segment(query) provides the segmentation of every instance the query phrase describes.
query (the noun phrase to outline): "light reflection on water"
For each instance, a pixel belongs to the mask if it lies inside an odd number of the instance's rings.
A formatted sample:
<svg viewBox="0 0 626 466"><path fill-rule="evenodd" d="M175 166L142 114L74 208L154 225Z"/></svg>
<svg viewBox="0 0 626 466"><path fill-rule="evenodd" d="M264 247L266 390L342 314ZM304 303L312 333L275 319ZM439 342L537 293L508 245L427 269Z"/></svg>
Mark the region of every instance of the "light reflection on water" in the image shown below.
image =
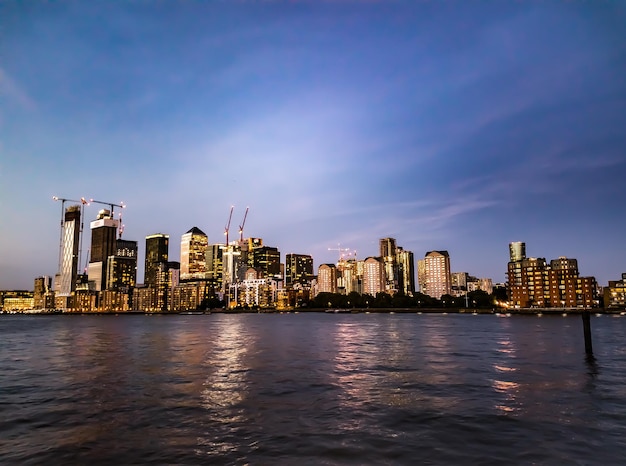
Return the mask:
<svg viewBox="0 0 626 466"><path fill-rule="evenodd" d="M34 463L275 464L414 464L416 457L427 463L467 464L504 462L550 464L567 462L620 464L626 445L626 319L593 319L595 360L585 360L581 324L575 317L498 319L492 316L375 314L337 315L300 313L279 315L138 316L99 316L4 317L0 318L0 386L3 390L0 408L1 463Z"/></svg>

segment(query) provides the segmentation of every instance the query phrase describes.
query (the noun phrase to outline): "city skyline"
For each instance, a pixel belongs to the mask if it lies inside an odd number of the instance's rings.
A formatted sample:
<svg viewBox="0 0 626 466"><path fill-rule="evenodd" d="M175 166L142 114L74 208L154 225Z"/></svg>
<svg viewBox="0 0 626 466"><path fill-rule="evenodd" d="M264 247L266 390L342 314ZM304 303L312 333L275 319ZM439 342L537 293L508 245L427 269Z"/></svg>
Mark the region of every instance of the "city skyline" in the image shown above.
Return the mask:
<svg viewBox="0 0 626 466"><path fill-rule="evenodd" d="M231 229L233 239L249 205L245 236L259 237L285 254L309 254L318 265L337 262L336 246L356 250L359 258L378 255L378 239L394 237L419 260L427 251L448 250L452 269L504 283L511 241L525 241L528 257L577 258L581 276L595 276L601 286L619 278L626 268L626 249L621 244L626 226L622 203L626 173L626 107L624 6L619 4L490 2L340 3L287 2L92 4L88 2L31 3L3 2L0 92L0 289L32 289L34 277L58 272L60 205L51 200L52 195L125 201L123 238L139 242L138 282L143 280L146 235L161 233L171 236L170 260L180 260L179 238L193 226L207 233L209 243L221 243L231 204L235 206ZM85 209L83 255L89 242L89 223L95 219L98 207Z"/></svg>

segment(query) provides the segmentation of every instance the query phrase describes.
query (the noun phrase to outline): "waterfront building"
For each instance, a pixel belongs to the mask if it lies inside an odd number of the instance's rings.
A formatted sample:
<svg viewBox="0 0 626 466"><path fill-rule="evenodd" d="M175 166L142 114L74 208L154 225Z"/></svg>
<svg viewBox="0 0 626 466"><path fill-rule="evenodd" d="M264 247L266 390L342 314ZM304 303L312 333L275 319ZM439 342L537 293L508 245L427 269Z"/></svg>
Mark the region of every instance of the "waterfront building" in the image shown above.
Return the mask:
<svg viewBox="0 0 626 466"><path fill-rule="evenodd" d="M597 305L596 288L596 282L594 277L579 277L577 260L564 257L552 260L548 264L545 258L532 258L525 257L525 249L521 255L518 250L511 254L511 258L518 259L524 255L523 259L508 262L507 268L509 300L511 305L521 308L536 307L589 307ZM514 251L511 245L509 250Z"/></svg>
<svg viewBox="0 0 626 466"><path fill-rule="evenodd" d="M263 245L254 247L248 251L247 265L256 269L260 274L259 278L265 278L274 277L280 274L280 253L277 247L261 246Z"/></svg>
<svg viewBox="0 0 626 466"><path fill-rule="evenodd" d="M311 282L313 275L313 259L311 255L295 254L287 254L285 264L285 285L289 290L297 287L310 289Z"/></svg>
<svg viewBox="0 0 626 466"><path fill-rule="evenodd" d="M211 244L207 246L206 264L207 270L206 274L207 280L211 282L213 286L216 290L222 290L223 280L223 254L224 244Z"/></svg>
<svg viewBox="0 0 626 466"><path fill-rule="evenodd" d="M138 246L136 241L118 239L115 244L115 254L108 257L107 268L106 289L110 290L118 291L129 294L136 285L137 263L137 256Z"/></svg>
<svg viewBox="0 0 626 466"><path fill-rule="evenodd" d="M379 245L380 255L384 270L384 290L390 294L394 294L398 289L399 276L397 262L397 246L395 238L383 238L379 240Z"/></svg>
<svg viewBox="0 0 626 466"><path fill-rule="evenodd" d="M81 208L78 204L66 207L62 229L62 236L60 258L60 269L58 273L58 280L55 289L57 297L62 298L59 303L61 308L69 307L67 298L75 291L78 267L81 225Z"/></svg>
<svg viewBox="0 0 626 466"><path fill-rule="evenodd" d="M608 286L604 288L603 292L604 296L604 308L626 308L626 273L622 273L621 280L611 281L608 282Z"/></svg>
<svg viewBox="0 0 626 466"><path fill-rule="evenodd" d="M398 246L396 254L396 259L398 270L397 277L398 275L398 291L399 291L408 296L412 296L415 292L415 264L413 252L405 250Z"/></svg>
<svg viewBox="0 0 626 466"><path fill-rule="evenodd" d="M52 290L52 281L50 276L41 276L34 279L33 305L34 309L53 309L55 304L54 301L54 293Z"/></svg>
<svg viewBox="0 0 626 466"><path fill-rule="evenodd" d="M199 281L182 282L173 288L169 308L169 312L179 312L203 310L207 309L207 301L214 296L214 291L210 282L206 280L197 280Z"/></svg>
<svg viewBox="0 0 626 466"><path fill-rule="evenodd" d="M150 235L146 236L145 257L144 284L147 286L154 286L156 283L156 276L158 264L161 262L167 262L169 255L169 235L160 233Z"/></svg>
<svg viewBox="0 0 626 466"><path fill-rule="evenodd" d="M451 289L450 257L447 251L430 251L425 254L425 258L418 261L418 277L420 288L420 292L440 300L442 295L451 295Z"/></svg>
<svg viewBox="0 0 626 466"><path fill-rule="evenodd" d="M206 234L196 227L193 227L182 236L181 241L180 266L180 276L181 280L196 279L202 279L206 278L207 267L206 266L206 260L208 245L208 239Z"/></svg>
<svg viewBox="0 0 626 466"><path fill-rule="evenodd" d="M524 242L510 242L509 245L510 262L518 262L524 260L526 257L526 246Z"/></svg>
<svg viewBox="0 0 626 466"><path fill-rule="evenodd" d="M362 293L363 261L359 261L351 258L347 259L341 258L337 264L337 284L338 292L346 295L352 292Z"/></svg>
<svg viewBox="0 0 626 466"><path fill-rule="evenodd" d="M0 292L0 308L5 312L22 312L33 309L34 305L34 294L32 291L20 290L8 290Z"/></svg>
<svg viewBox="0 0 626 466"><path fill-rule="evenodd" d="M323 264L318 267L318 276L317 280L318 288L317 292L320 293L324 292L329 293L338 293L337 282L337 267L333 264Z"/></svg>
<svg viewBox="0 0 626 466"><path fill-rule="evenodd" d="M106 209L100 210L96 219L90 223L91 233L91 241L90 256L87 274L94 290L99 291L107 289L107 269L109 257L115 254L117 231L119 225L119 221L113 218L110 210Z"/></svg>
<svg viewBox="0 0 626 466"><path fill-rule="evenodd" d="M382 258L374 257L368 257L363 262L363 293L374 296L378 293L387 291L386 286L388 285L386 271L386 263L384 263Z"/></svg>

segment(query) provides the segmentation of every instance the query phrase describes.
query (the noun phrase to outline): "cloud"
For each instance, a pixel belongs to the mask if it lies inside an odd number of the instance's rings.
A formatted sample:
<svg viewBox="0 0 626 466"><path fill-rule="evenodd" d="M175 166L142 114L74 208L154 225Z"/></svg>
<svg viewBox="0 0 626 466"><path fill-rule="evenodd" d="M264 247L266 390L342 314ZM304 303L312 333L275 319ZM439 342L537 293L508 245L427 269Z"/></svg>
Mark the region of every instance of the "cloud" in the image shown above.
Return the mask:
<svg viewBox="0 0 626 466"><path fill-rule="evenodd" d="M4 69L0 68L0 94L6 95L9 99L17 104L24 109L30 111L34 110L38 107L35 102L28 94L19 83L12 78Z"/></svg>

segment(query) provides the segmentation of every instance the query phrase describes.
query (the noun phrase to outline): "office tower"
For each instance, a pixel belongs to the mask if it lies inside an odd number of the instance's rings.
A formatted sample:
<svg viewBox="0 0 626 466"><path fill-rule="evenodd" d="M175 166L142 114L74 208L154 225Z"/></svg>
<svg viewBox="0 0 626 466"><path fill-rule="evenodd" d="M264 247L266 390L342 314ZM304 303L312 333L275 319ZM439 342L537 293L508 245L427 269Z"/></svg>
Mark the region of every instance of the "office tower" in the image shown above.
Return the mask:
<svg viewBox="0 0 626 466"><path fill-rule="evenodd" d="M363 263L363 293L374 296L378 293L385 291L386 287L385 272L385 267L382 259L374 257L368 257Z"/></svg>
<svg viewBox="0 0 626 466"><path fill-rule="evenodd" d="M172 310L170 299L174 288L179 284L180 270L180 262L158 262L155 278L156 297L156 303L154 303L154 308L164 312Z"/></svg>
<svg viewBox="0 0 626 466"><path fill-rule="evenodd" d="M59 275L57 292L57 296L67 297L75 290L76 284L79 255L81 209L79 205L74 205L66 208L62 230L61 255Z"/></svg>
<svg viewBox="0 0 626 466"><path fill-rule="evenodd" d="M115 254L108 257L107 269L106 289L120 291L127 293L136 286L137 256L138 245L136 241L117 239L115 249Z"/></svg>
<svg viewBox="0 0 626 466"><path fill-rule="evenodd" d="M385 291L392 294L398 291L398 286L399 278L398 274L399 270L397 266L397 249L396 240L393 238L384 238L379 240L380 250L380 256L382 260L384 269Z"/></svg>
<svg viewBox="0 0 626 466"><path fill-rule="evenodd" d="M398 272L398 290L406 295L411 296L415 293L415 267L414 254L410 251L404 250L399 246L396 253Z"/></svg>
<svg viewBox="0 0 626 466"><path fill-rule="evenodd" d="M526 246L524 242L509 242L510 261L513 262L521 261L526 258Z"/></svg>
<svg viewBox="0 0 626 466"><path fill-rule="evenodd" d="M380 252L380 257L384 258L387 257L395 257L397 252L396 239L392 238L384 238L379 240Z"/></svg>
<svg viewBox="0 0 626 466"><path fill-rule="evenodd" d="M91 233L91 240L90 257L88 269L89 282L93 284L95 291L106 290L106 283L109 257L115 254L117 230L119 225L119 221L113 218L109 209L101 209L98 214L97 219L90 223Z"/></svg>
<svg viewBox="0 0 626 466"><path fill-rule="evenodd" d="M286 254L285 271L285 284L287 288L292 288L297 285L304 286L310 286L310 283L313 276L313 259L310 255L294 254Z"/></svg>
<svg viewBox="0 0 626 466"><path fill-rule="evenodd" d="M318 269L318 292L336 293L338 292L337 281L337 267L333 264L321 264Z"/></svg>
<svg viewBox="0 0 626 466"><path fill-rule="evenodd" d="M277 247L261 246L260 247L256 247L248 251L248 266L257 270L259 274L259 278L271 278L280 275L280 253Z"/></svg>
<svg viewBox="0 0 626 466"><path fill-rule="evenodd" d="M180 275L182 280L198 279L202 279L206 278L207 267L206 266L206 258L208 246L208 239L206 234L196 227L194 227L182 235L181 242L180 267Z"/></svg>
<svg viewBox="0 0 626 466"><path fill-rule="evenodd" d="M168 262L169 244L169 235L159 233L146 236L145 262L144 279L144 284L148 286L156 286L156 275L159 262Z"/></svg>
<svg viewBox="0 0 626 466"><path fill-rule="evenodd" d="M418 262L418 278L421 292L435 298L440 299L442 295L451 294L450 258L447 251L431 251L426 253L425 257Z"/></svg>
<svg viewBox="0 0 626 466"><path fill-rule="evenodd" d="M51 307L48 303L52 300L46 298L51 296L51 285L52 281L50 276L41 276L36 278L34 282L33 303L33 307L36 309L43 309Z"/></svg>
<svg viewBox="0 0 626 466"><path fill-rule="evenodd" d="M223 271L223 251L224 245L220 244L212 244L207 246L206 265L207 269L206 276L208 280L212 283L214 289L222 289Z"/></svg>

